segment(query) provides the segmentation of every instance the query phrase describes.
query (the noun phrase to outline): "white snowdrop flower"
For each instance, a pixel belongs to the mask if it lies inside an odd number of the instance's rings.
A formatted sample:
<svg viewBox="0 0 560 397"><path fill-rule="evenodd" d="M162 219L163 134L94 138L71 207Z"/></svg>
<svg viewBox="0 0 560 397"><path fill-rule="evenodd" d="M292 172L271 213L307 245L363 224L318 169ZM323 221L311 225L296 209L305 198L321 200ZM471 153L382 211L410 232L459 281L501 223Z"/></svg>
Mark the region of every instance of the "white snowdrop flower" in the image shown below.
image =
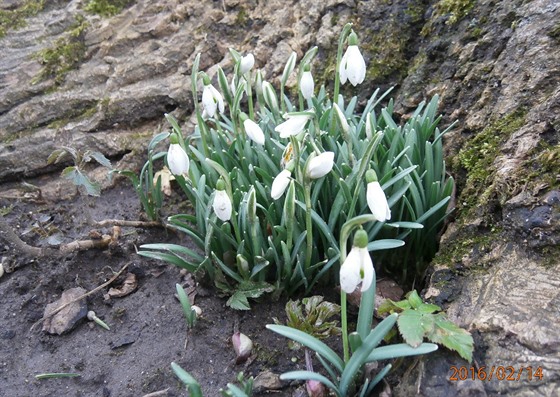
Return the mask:
<svg viewBox="0 0 560 397"><path fill-rule="evenodd" d="M335 102L333 105L335 112L343 130L346 135L350 132L350 127L346 118L346 117L340 108Z"/></svg>
<svg viewBox="0 0 560 397"><path fill-rule="evenodd" d="M190 163L189 158L187 154L183 148L177 143L171 143L168 150L167 157L167 163L170 170L172 174L177 175L187 175L189 170Z"/></svg>
<svg viewBox="0 0 560 397"><path fill-rule="evenodd" d="M327 151L309 160L306 172L307 177L311 179L317 179L322 177L329 173L332 169L334 165L334 152Z"/></svg>
<svg viewBox="0 0 560 397"><path fill-rule="evenodd" d="M357 45L357 37L353 31L348 38L348 47L342 58L339 70L340 80L342 84L345 84L348 79L353 86L363 83L366 73L366 68L365 61Z"/></svg>
<svg viewBox="0 0 560 397"><path fill-rule="evenodd" d="M284 193L290 182L291 178L291 171L285 169L277 175L273 181L271 188L271 197L275 200L279 199Z"/></svg>
<svg viewBox="0 0 560 397"><path fill-rule="evenodd" d="M281 138L287 138L291 136L297 135L303 131L308 121L312 116L308 115L287 115L288 119L284 122L277 126L276 125L275 131L278 132Z"/></svg>
<svg viewBox="0 0 560 397"><path fill-rule="evenodd" d="M356 232L353 246L346 259L340 269L340 284L343 291L350 294L361 284L361 291L364 292L370 288L375 277L375 272L372 260L367 249L367 234L362 228Z"/></svg>
<svg viewBox="0 0 560 397"><path fill-rule="evenodd" d="M302 94L305 99L310 99L314 94L314 80L308 65L305 66L306 70L303 72L300 83L300 90Z"/></svg>
<svg viewBox="0 0 560 397"><path fill-rule="evenodd" d="M212 206L214 211L219 219L225 222L231 220L232 210L232 204L231 200L229 196L225 190L225 186L224 182L220 178L216 185L216 189Z"/></svg>
<svg viewBox="0 0 560 397"><path fill-rule="evenodd" d="M374 170L368 170L366 174L367 188L366 197L369 208L377 221L384 222L391 218L391 213L386 196L379 183Z"/></svg>
<svg viewBox="0 0 560 397"><path fill-rule="evenodd" d="M253 54L250 53L245 56L242 57L240 63L240 70L241 74L244 74L248 72L253 68L255 61Z"/></svg>
<svg viewBox="0 0 560 397"><path fill-rule="evenodd" d="M202 103L206 112L209 117L214 117L218 110L220 114L224 112L224 101L222 95L210 84L204 86L202 98Z"/></svg>
<svg viewBox="0 0 560 397"><path fill-rule="evenodd" d="M259 125L252 120L247 118L243 122L244 127L248 137L254 142L260 145L264 145L265 141L265 137L263 132Z"/></svg>

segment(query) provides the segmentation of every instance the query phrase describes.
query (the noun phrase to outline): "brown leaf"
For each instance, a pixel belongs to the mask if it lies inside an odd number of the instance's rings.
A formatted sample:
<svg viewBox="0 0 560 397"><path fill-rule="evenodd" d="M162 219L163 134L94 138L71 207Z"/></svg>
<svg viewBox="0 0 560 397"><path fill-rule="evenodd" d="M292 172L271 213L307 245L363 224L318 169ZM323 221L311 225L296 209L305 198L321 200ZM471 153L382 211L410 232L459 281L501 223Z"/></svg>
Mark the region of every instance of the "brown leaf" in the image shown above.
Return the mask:
<svg viewBox="0 0 560 397"><path fill-rule="evenodd" d="M123 283L120 287L116 288L110 288L108 292L108 297L123 297L128 295L136 290L137 286L136 274L128 272Z"/></svg>

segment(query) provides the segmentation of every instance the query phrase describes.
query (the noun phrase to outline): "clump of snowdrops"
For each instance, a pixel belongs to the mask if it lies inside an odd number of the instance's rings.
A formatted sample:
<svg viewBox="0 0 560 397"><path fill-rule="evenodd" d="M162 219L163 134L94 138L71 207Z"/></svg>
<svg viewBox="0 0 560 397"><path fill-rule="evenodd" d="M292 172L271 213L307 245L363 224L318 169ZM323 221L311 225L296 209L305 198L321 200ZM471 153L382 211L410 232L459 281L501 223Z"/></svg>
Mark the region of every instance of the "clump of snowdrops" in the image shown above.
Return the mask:
<svg viewBox="0 0 560 397"><path fill-rule="evenodd" d="M386 270L407 281L423 275L426 255L435 253L436 235L445 216L454 181L446 176L442 152L442 133L437 127L437 97L420 105L402 127L393 119L393 103L380 107L388 92L381 94L377 89L367 101L361 103L356 96L346 100L339 92L341 84L362 84L366 74L366 66L359 49L357 36L349 24L343 30L339 42L333 95L315 87L312 70L317 47L312 47L298 63L295 52L289 56L280 80L279 93L255 66L254 56L229 50L235 63L230 77L218 66L215 82L199 68L200 54L194 60L191 80L197 123L194 131L184 132L172 116L165 115L173 129L154 138L157 142L168 138L167 166L194 207L194 213L177 214L168 218L168 225L187 234L201 251L174 244L148 244L141 247L140 255L164 260L194 272L204 272L229 298L227 305L237 309L249 309L249 298L256 298L265 293L292 294L297 290L309 292L318 282L337 282L342 253L339 248L340 230L347 220L368 213L375 219L362 225L368 241L364 252L399 249L398 255L386 260ZM297 69L297 98L294 104L285 93L287 82Z"/></svg>
<svg viewBox="0 0 560 397"><path fill-rule="evenodd" d="M295 104L285 95L286 85L297 64L296 53L290 55L281 78L279 94L254 66L254 57L230 50L235 63L231 79L218 67L216 90L209 76L198 69L200 54L194 59L192 85L197 123L194 133L186 137L175 119L167 116L173 130L162 139L169 137L167 165L194 207L194 214L180 214L169 217L169 225L188 234L200 248L200 253L183 246L164 244L145 244L139 254L165 260L194 272L203 270L218 288L230 295L228 305L238 309L249 309L249 298L256 298L267 292L290 294L301 289L308 291L321 280L337 282L341 291L342 358L316 336L294 328L273 323L267 327L312 351L323 367L322 373L314 372L310 364L307 370L284 373L281 378L307 381L309 391L319 383L339 397L368 395L392 367L388 363L369 379L363 370L368 362L428 353L438 349L436 344L422 342L422 336L410 338L409 328L421 329L422 309L437 310L429 305L414 301L414 321L400 323L407 343L379 346L401 316L399 302L386 309L390 314L373 328L376 275L370 252L400 249L403 260L396 262L388 255L394 265L384 267L404 280L423 276L426 259L434 253L438 229L447 213L447 205L454 181L446 177L442 151L442 133L437 127L437 97L419 107L402 127L392 117L392 101L378 109L386 95L375 91L359 113L357 96L346 101L339 93L340 85L348 82L354 86L363 83L366 73L366 64L359 50L357 36L348 24L341 33L332 100L323 87L316 91L311 70L317 47L310 49L300 61L297 69L298 97ZM348 331L347 295L361 289L361 301L355 333ZM191 391L200 394L198 382L174 363L174 369ZM244 396L251 394L236 387L233 395ZM198 103L199 81L202 85L202 105Z"/></svg>

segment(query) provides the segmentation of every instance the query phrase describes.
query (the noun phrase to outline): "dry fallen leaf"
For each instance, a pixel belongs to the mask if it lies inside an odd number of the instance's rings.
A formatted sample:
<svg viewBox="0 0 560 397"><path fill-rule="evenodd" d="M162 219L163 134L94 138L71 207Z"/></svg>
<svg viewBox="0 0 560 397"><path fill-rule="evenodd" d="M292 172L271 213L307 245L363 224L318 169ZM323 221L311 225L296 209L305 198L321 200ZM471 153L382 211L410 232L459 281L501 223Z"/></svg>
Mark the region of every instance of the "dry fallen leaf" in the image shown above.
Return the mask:
<svg viewBox="0 0 560 397"><path fill-rule="evenodd" d="M136 274L128 272L125 279L121 286L117 288L110 288L107 295L112 298L115 297L122 297L126 296L135 291L137 287Z"/></svg>
<svg viewBox="0 0 560 397"><path fill-rule="evenodd" d="M84 299L69 304L69 303L78 298L86 293L85 289L78 287L63 291L60 299L47 305L44 312L45 319L43 322L43 331L44 331L50 334L56 334L60 335L72 329L80 319L84 318L87 314L87 306ZM67 303L68 305L53 316L49 315Z"/></svg>
<svg viewBox="0 0 560 397"><path fill-rule="evenodd" d="M175 179L175 178L171 173L169 169L165 166L164 166L162 170L158 171L154 176L154 181L153 179L154 187L157 183L157 181L160 176L161 178L161 189L163 193L167 196L170 196L172 193L171 187L171 183L170 182Z"/></svg>

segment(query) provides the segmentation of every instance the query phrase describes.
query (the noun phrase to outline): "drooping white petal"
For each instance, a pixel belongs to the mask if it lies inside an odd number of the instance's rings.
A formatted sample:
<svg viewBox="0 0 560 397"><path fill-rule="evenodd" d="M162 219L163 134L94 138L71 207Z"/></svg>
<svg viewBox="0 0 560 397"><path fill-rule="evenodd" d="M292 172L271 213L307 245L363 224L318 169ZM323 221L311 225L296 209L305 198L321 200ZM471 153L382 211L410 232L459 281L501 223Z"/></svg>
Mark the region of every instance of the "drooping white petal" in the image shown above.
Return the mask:
<svg viewBox="0 0 560 397"><path fill-rule="evenodd" d="M341 83L344 84L347 78L353 86L360 84L364 81L366 73L366 68L365 61L357 45L349 45L341 61L340 70L340 75Z"/></svg>
<svg viewBox="0 0 560 397"><path fill-rule="evenodd" d="M348 78L347 76L347 72L346 63L347 65L348 52L346 51L341 60L341 63L339 69L339 75L341 84L345 84Z"/></svg>
<svg viewBox="0 0 560 397"><path fill-rule="evenodd" d="M167 162L169 169L173 175L184 175L188 174L190 163L189 158L187 154L183 148L178 144L170 144L167 155Z"/></svg>
<svg viewBox="0 0 560 397"><path fill-rule="evenodd" d="M214 117L217 110L222 114L224 110L224 103L222 95L210 84L204 86L202 98L202 103L206 112L209 117Z"/></svg>
<svg viewBox="0 0 560 397"><path fill-rule="evenodd" d="M290 182L291 172L285 169L278 174L275 178L272 184L271 189L271 197L275 200L279 199L284 193Z"/></svg>
<svg viewBox="0 0 560 397"><path fill-rule="evenodd" d="M289 116L288 120L284 122L277 126L276 125L275 131L278 132L281 138L287 138L291 136L296 135L303 131L304 128L311 116L305 115L296 115L294 116Z"/></svg>
<svg viewBox="0 0 560 397"><path fill-rule="evenodd" d="M340 282L342 290L347 293L352 293L361 282L362 284L361 292L368 290L372 284L375 274L372 261L367 248L359 248L354 245L340 269Z"/></svg>
<svg viewBox="0 0 560 397"><path fill-rule="evenodd" d="M367 184L367 190L366 195L368 206L370 210L376 219L380 222L384 222L390 219L391 213L385 194L380 185L378 181L374 181Z"/></svg>
<svg viewBox="0 0 560 397"><path fill-rule="evenodd" d="M314 92L314 81L312 75L310 71L307 71L303 72L302 77L300 83L300 89L302 94L305 99L309 99L313 96Z"/></svg>
<svg viewBox="0 0 560 397"><path fill-rule="evenodd" d="M230 220L232 212L232 204L230 199L225 190L216 190L212 206L214 211L219 219L225 222Z"/></svg>
<svg viewBox="0 0 560 397"><path fill-rule="evenodd" d="M254 142L260 145L264 145L265 141L265 137L263 132L259 125L253 121L249 119L247 119L243 122L246 133L248 137Z"/></svg>
<svg viewBox="0 0 560 397"><path fill-rule="evenodd" d="M250 53L245 56L241 58L240 66L240 70L241 74L244 74L251 70L254 65L255 61L253 54Z"/></svg>
<svg viewBox="0 0 560 397"><path fill-rule="evenodd" d="M308 164L307 172L307 176L312 179L317 179L322 177L329 173L332 169L334 165L334 152L327 151L311 159Z"/></svg>

